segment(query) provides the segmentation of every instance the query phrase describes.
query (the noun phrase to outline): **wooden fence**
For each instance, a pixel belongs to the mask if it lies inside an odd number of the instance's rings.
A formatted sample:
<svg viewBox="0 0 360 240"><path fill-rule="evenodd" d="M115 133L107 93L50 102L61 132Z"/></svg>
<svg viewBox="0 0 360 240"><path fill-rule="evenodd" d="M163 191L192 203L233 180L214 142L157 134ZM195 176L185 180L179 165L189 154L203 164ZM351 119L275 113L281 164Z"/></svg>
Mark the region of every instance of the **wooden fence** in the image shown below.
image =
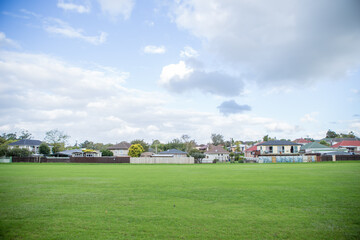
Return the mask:
<svg viewBox="0 0 360 240"><path fill-rule="evenodd" d="M12 162L25 162L46 163L53 163L57 162L70 163L130 163L130 157L62 157L58 158L50 157L12 157Z"/></svg>

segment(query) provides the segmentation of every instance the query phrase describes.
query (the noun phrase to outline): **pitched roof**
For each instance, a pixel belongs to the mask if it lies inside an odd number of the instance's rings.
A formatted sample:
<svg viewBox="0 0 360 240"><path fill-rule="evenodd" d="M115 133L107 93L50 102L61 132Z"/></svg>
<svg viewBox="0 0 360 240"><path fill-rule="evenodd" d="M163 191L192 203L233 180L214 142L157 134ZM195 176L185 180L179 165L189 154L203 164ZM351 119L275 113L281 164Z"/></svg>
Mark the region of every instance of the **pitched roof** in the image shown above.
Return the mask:
<svg viewBox="0 0 360 240"><path fill-rule="evenodd" d="M169 149L169 150L158 153L159 154L188 154L185 152L181 151L177 149Z"/></svg>
<svg viewBox="0 0 360 240"><path fill-rule="evenodd" d="M288 141L280 140L272 140L270 141L266 141L259 144L257 145L260 146L268 146L283 145L302 145L300 144Z"/></svg>
<svg viewBox="0 0 360 240"><path fill-rule="evenodd" d="M301 146L300 150L311 149L327 148L331 148L329 147L316 142L311 142L306 144L302 146Z"/></svg>
<svg viewBox="0 0 360 240"><path fill-rule="evenodd" d="M131 144L125 141L123 141L115 145L108 147L108 150L126 150L130 148Z"/></svg>
<svg viewBox="0 0 360 240"><path fill-rule="evenodd" d="M222 148L224 147L220 146L215 146L211 145L209 150L204 153L207 154L228 154L230 153L226 150Z"/></svg>
<svg viewBox="0 0 360 240"><path fill-rule="evenodd" d="M311 141L301 138L299 139L297 139L293 141L293 142L301 144L307 143L311 143Z"/></svg>
<svg viewBox="0 0 360 240"><path fill-rule="evenodd" d="M253 145L253 146L245 150L246 152L250 152L258 150L257 149L257 145Z"/></svg>
<svg viewBox="0 0 360 240"><path fill-rule="evenodd" d="M24 145L29 146L37 146L41 144L43 142L39 140L37 140L24 139L8 144L11 146L20 146Z"/></svg>
<svg viewBox="0 0 360 240"><path fill-rule="evenodd" d="M360 141L354 140L356 141L342 141L332 146L334 148L342 147L351 146L360 146Z"/></svg>

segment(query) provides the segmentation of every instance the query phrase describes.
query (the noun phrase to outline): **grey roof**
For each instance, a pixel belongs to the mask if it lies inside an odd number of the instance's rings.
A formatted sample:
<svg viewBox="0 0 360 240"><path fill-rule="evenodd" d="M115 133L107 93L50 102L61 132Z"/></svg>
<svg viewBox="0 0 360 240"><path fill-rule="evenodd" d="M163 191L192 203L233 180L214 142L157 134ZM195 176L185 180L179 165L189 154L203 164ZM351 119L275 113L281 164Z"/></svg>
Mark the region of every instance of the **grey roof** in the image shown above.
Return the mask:
<svg viewBox="0 0 360 240"><path fill-rule="evenodd" d="M302 145L300 144L289 141L279 140L272 140L270 141L266 141L259 144L257 145L260 146L273 146L278 145L276 146L281 145L293 145L291 146L298 145Z"/></svg>
<svg viewBox="0 0 360 240"><path fill-rule="evenodd" d="M123 141L113 146L108 147L109 150L126 150L130 148L131 144L125 141Z"/></svg>
<svg viewBox="0 0 360 240"><path fill-rule="evenodd" d="M184 152L177 149L169 149L169 150L158 153L159 154L187 154L187 152Z"/></svg>
<svg viewBox="0 0 360 240"><path fill-rule="evenodd" d="M38 146L43 142L39 140L37 140L24 139L8 144L11 146L24 146L22 145L31 146Z"/></svg>
<svg viewBox="0 0 360 240"><path fill-rule="evenodd" d="M230 153L221 146L216 146L212 145L209 150L204 153L207 154L228 154Z"/></svg>
<svg viewBox="0 0 360 240"><path fill-rule="evenodd" d="M301 146L300 150L310 149L314 149L317 148L315 149L324 148L331 149L331 147L326 146L316 142L310 142L312 143L308 143L302 146Z"/></svg>

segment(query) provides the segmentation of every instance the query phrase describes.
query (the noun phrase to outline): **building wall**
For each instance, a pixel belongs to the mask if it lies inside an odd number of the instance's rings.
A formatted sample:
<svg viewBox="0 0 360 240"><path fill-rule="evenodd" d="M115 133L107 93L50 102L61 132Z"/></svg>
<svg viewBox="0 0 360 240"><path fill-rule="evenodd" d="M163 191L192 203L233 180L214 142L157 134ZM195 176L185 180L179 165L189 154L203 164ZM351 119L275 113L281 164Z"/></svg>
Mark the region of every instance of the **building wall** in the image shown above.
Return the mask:
<svg viewBox="0 0 360 240"><path fill-rule="evenodd" d="M225 161L229 159L229 154L219 154L221 153L211 154L205 153L206 156L204 160L212 161L216 159L218 159L220 161Z"/></svg>
<svg viewBox="0 0 360 240"><path fill-rule="evenodd" d="M293 147L294 151L293 153L298 153L300 150L300 145L295 145L291 146L288 145L284 146L258 146L257 149L258 151L259 149L262 154L270 151L270 147L272 147L272 153L270 154L291 154L291 147Z"/></svg>
<svg viewBox="0 0 360 240"><path fill-rule="evenodd" d="M128 156L128 150L121 149L123 150L109 150L114 153L112 154L115 156Z"/></svg>

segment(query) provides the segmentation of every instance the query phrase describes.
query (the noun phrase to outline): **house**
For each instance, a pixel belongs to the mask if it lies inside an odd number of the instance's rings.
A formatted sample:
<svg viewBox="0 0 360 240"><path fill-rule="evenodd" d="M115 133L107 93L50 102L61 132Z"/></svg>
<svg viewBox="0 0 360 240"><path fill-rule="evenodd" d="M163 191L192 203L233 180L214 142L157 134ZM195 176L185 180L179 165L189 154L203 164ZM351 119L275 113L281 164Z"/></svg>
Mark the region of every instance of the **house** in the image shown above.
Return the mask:
<svg viewBox="0 0 360 240"><path fill-rule="evenodd" d="M231 152L242 152L242 153L246 151L244 150L246 150L248 146L244 144L237 144L239 145L234 145L229 148L230 151L231 149Z"/></svg>
<svg viewBox="0 0 360 240"><path fill-rule="evenodd" d="M296 143L288 141L280 140L273 140L269 141L266 141L258 144L256 149L260 151L260 155L265 155L269 154L273 155L288 154L295 154L299 153L301 144Z"/></svg>
<svg viewBox="0 0 360 240"><path fill-rule="evenodd" d="M255 145L254 145L251 147L245 150L245 152L244 156L247 157L257 157L259 155L259 151L257 150L257 146L259 144L257 144Z"/></svg>
<svg viewBox="0 0 360 240"><path fill-rule="evenodd" d="M346 139L346 141L342 141L336 144L331 146L333 148L343 149L347 149L350 152L356 153L360 153L360 141L356 140L347 141Z"/></svg>
<svg viewBox="0 0 360 240"><path fill-rule="evenodd" d="M201 161L204 163L211 163L216 159L217 159L222 162L224 162L228 160L229 159L229 155L230 153L221 146L216 146L212 145L208 148L210 149L203 154L205 154L205 158Z"/></svg>
<svg viewBox="0 0 360 240"><path fill-rule="evenodd" d="M161 152L155 155L152 156L155 157L166 157L164 156L169 157L187 157L187 153L179 150L177 149L169 149L169 150Z"/></svg>
<svg viewBox="0 0 360 240"><path fill-rule="evenodd" d="M23 148L28 150L34 154L39 154L39 148L40 146L43 142L39 140L21 139L23 140L21 140L8 144L9 148L9 149L18 148ZM50 153L52 150L52 146L48 145L50 149Z"/></svg>
<svg viewBox="0 0 360 240"><path fill-rule="evenodd" d="M310 142L300 147L300 153L320 153L322 154L332 152L334 151L334 149L330 147L326 146L316 142Z"/></svg>
<svg viewBox="0 0 360 240"><path fill-rule="evenodd" d="M319 141L323 140L325 141L332 146L333 145L337 144L343 141L360 141L360 138L354 137L356 138L324 138Z"/></svg>
<svg viewBox="0 0 360 240"><path fill-rule="evenodd" d="M69 150L65 150L60 152L58 152L52 155L59 157L101 157L102 155L102 153L100 151L88 149L73 149Z"/></svg>
<svg viewBox="0 0 360 240"><path fill-rule="evenodd" d="M303 145L310 143L312 142L309 140L305 140L307 139L299 138L301 139L297 139L293 141L293 142Z"/></svg>
<svg viewBox="0 0 360 240"><path fill-rule="evenodd" d="M123 141L119 143L110 147L108 147L108 151L109 149L112 153L113 151L113 156L128 156L128 151L131 145L131 144L125 141Z"/></svg>

